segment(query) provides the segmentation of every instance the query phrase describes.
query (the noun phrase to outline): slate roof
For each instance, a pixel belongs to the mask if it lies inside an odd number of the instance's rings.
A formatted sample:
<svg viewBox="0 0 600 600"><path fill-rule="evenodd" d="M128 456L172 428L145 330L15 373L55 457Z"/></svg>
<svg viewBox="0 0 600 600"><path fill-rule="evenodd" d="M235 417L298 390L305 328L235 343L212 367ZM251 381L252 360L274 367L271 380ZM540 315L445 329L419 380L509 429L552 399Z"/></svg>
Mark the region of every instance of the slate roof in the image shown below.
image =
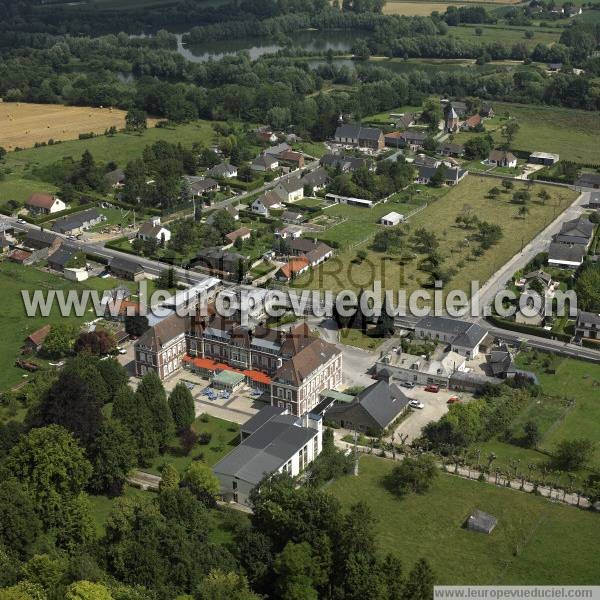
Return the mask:
<svg viewBox="0 0 600 600"><path fill-rule="evenodd" d="M276 157L282 153L291 150L289 144L283 142L268 148L263 152L267 155L275 156Z"/></svg>
<svg viewBox="0 0 600 600"><path fill-rule="evenodd" d="M62 244L58 249L49 256L47 260L48 264L54 267L64 268L68 262L72 259L77 252L77 250L75 247L69 246Z"/></svg>
<svg viewBox="0 0 600 600"><path fill-rule="evenodd" d="M460 144L456 143L450 143L446 142L438 145L438 152L446 152L452 154L460 155L464 153L464 146Z"/></svg>
<svg viewBox="0 0 600 600"><path fill-rule="evenodd" d="M142 225L138 231L138 234L144 235L144 236L157 238L160 233L162 229L168 229L161 224L154 225L151 220Z"/></svg>
<svg viewBox="0 0 600 600"><path fill-rule="evenodd" d="M466 171L458 167L449 167L445 166L444 177L444 181L451 181L458 182L466 175ZM430 180L440 167L437 167L425 165L417 165L418 175L420 179Z"/></svg>
<svg viewBox="0 0 600 600"><path fill-rule="evenodd" d="M214 177L222 177L231 176L237 172L237 168L228 163L221 163L216 165L206 172Z"/></svg>
<svg viewBox="0 0 600 600"><path fill-rule="evenodd" d="M148 329L137 341L135 345L146 348L156 352L169 343L175 338L184 333L186 329L186 319L174 313L163 319Z"/></svg>
<svg viewBox="0 0 600 600"><path fill-rule="evenodd" d="M191 189L194 194L202 194L218 186L218 182L212 178L208 178L193 176L185 176L189 184Z"/></svg>
<svg viewBox="0 0 600 600"><path fill-rule="evenodd" d="M600 173L596 173L584 172L586 173L581 173L575 182L575 186L585 187L596 188L600 187Z"/></svg>
<svg viewBox="0 0 600 600"><path fill-rule="evenodd" d="M258 484L265 476L279 469L305 445L318 434L317 430L301 426L299 418L285 414L275 414L271 407L265 407L268 413L265 417L271 416L261 425L257 422L257 426L253 433L243 441L213 467L214 473L234 477L254 485Z"/></svg>
<svg viewBox="0 0 600 600"><path fill-rule="evenodd" d="M593 312L579 311L577 322L579 324L583 323L590 324L595 324L596 326L600 326L600 314L594 313Z"/></svg>
<svg viewBox="0 0 600 600"><path fill-rule="evenodd" d="M251 434L255 432L267 422L275 416L281 415L286 412L286 408L273 405L267 405L258 412L242 425L240 427L241 432L244 434Z"/></svg>
<svg viewBox="0 0 600 600"><path fill-rule="evenodd" d="M111 260L109 264L109 268L117 270L121 272L125 272L134 275L144 270L141 264L134 261L118 257L116 257Z"/></svg>
<svg viewBox="0 0 600 600"><path fill-rule="evenodd" d="M408 142L424 142L429 136L428 132L420 131L406 131L401 134L401 138Z"/></svg>
<svg viewBox="0 0 600 600"><path fill-rule="evenodd" d="M280 197L272 190L269 190L257 198L266 208L270 208L276 206L281 205L282 201Z"/></svg>
<svg viewBox="0 0 600 600"><path fill-rule="evenodd" d="M291 178L279 183L288 193L291 193L303 189L303 185L299 178Z"/></svg>
<svg viewBox="0 0 600 600"><path fill-rule="evenodd" d="M503 161L511 162L517 159L512 152L504 150L492 150L489 155L489 160L495 162L505 162Z"/></svg>
<svg viewBox="0 0 600 600"><path fill-rule="evenodd" d="M285 211L283 212L282 217L281 217L283 221L293 223L301 222L304 218L303 214L291 211Z"/></svg>
<svg viewBox="0 0 600 600"><path fill-rule="evenodd" d="M319 338L309 337L300 343L307 344L294 354L279 367L275 374L273 379L278 381L290 383L294 385L299 385L319 367L341 352L336 346ZM281 351L285 351L284 346Z"/></svg>
<svg viewBox="0 0 600 600"><path fill-rule="evenodd" d="M355 171L365 166L369 166L370 163L367 159L358 157L348 156L333 154L326 154L320 160L320 165L328 167L335 168L339 167L343 171Z"/></svg>
<svg viewBox="0 0 600 600"><path fill-rule="evenodd" d="M318 187L327 185L331 179L325 169L320 167L310 172L305 174L301 179L302 184L314 187L316 186Z"/></svg>
<svg viewBox="0 0 600 600"><path fill-rule="evenodd" d="M383 133L379 128L363 127L359 125L349 124L345 124L338 127L335 132L334 137L335 139L344 138L348 138L360 140L377 141Z"/></svg>
<svg viewBox="0 0 600 600"><path fill-rule="evenodd" d="M562 243L571 243L587 245L593 234L595 225L583 216L582 218L572 220L563 224L559 233L555 236L554 241Z"/></svg>
<svg viewBox="0 0 600 600"><path fill-rule="evenodd" d="M39 249L48 247L52 245L56 239L58 239L56 235L46 230L37 230L33 229L29 231L24 239L23 244L28 247Z"/></svg>
<svg viewBox="0 0 600 600"><path fill-rule="evenodd" d="M556 242L550 243L548 254L548 260L551 260L561 262L572 262L580 264L583 260L585 253L585 246L578 244L570 246L571 245Z"/></svg>
<svg viewBox="0 0 600 600"><path fill-rule="evenodd" d="M551 275L541 269L537 269L539 270L533 271L528 273L523 276L525 280L536 279L540 279L547 287L552 281Z"/></svg>
<svg viewBox="0 0 600 600"><path fill-rule="evenodd" d="M106 173L104 177L109 184L113 186L120 183L124 182L125 178L125 174L123 170L119 169L115 169L111 171Z"/></svg>
<svg viewBox="0 0 600 600"><path fill-rule="evenodd" d="M67 233L76 229L79 229L91 223L99 220L101 216L96 208L92 208L67 216L63 217L55 221L52 227L52 230L60 233Z"/></svg>
<svg viewBox="0 0 600 600"><path fill-rule="evenodd" d="M419 320L415 327L435 332L440 332L450 336L454 336L453 344L465 347L469 347L474 346L482 340L486 334L485 330L477 324L451 318L428 315Z"/></svg>

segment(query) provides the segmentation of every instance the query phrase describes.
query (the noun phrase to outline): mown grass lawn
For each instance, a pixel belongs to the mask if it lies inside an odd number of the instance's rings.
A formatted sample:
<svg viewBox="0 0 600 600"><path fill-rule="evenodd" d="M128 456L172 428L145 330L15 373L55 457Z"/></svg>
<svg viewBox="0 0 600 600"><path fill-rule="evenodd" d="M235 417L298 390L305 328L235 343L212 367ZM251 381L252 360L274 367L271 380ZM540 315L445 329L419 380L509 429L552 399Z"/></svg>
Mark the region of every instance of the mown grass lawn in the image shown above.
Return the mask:
<svg viewBox="0 0 600 600"><path fill-rule="evenodd" d="M538 44L550 45L559 41L560 31L556 31L538 30L538 28L529 28L528 31L534 32L534 37L530 39L526 38L524 30L515 28L498 26L491 27L485 25L450 27L447 34L460 40L469 41L473 43L483 43L500 42L511 46L517 43L524 43L530 49L532 49ZM482 29L482 35L477 35L476 30Z"/></svg>
<svg viewBox="0 0 600 600"><path fill-rule="evenodd" d="M43 192L52 193L58 191L54 185L34 180L25 179L17 177L10 176L0 181L0 207L7 208L7 201L12 200L17 201L21 207L31 194L35 192Z"/></svg>
<svg viewBox="0 0 600 600"><path fill-rule="evenodd" d="M430 203L426 208L409 220L410 231L423 227L437 235L448 266L454 267L457 272L446 286L445 290L460 289L469 294L472 280L483 283L544 228L576 198L575 193L565 189L535 184L531 189L532 200L528 206L530 212L525 219L517 215L518 206L511 202L512 194L504 193L494 200L487 197L489 190L498 185L493 179L470 175L454 188L445 188L446 193ZM427 283L429 276L418 269L418 264L423 257L414 258L403 264L396 255L381 253L370 250L370 240L348 250L339 250L334 257L294 281L295 287L332 290L371 288L374 281L380 280L384 289L406 289L409 294ZM499 243L477 258L472 255L474 244L470 244L464 239L473 232L455 226L455 218L464 211L466 204L481 220L502 225L503 236ZM380 215L398 208L392 202L373 209L367 213L367 209L337 206L327 211L363 211L364 218L347 222L346 228L354 227L346 239L356 241L367 238L378 227L375 223L376 210L384 211ZM544 206L536 198L541 189L546 189L552 197ZM368 251L367 260L354 261L359 250ZM339 225L318 235L327 240L333 230L341 231ZM515 190L523 187L515 183Z"/></svg>
<svg viewBox="0 0 600 600"><path fill-rule="evenodd" d="M410 495L400 500L383 487L382 479L393 467L392 461L364 455L360 461L359 477L347 476L336 481L328 489L346 508L360 500L369 505L377 519L376 534L381 552L392 552L402 560L405 570L409 570L419 558L424 557L430 562L439 584L572 584L598 584L598 554L600 550L600 521L595 514L574 508L555 504L537 496L443 474L438 477L431 490L422 496ZM491 536L469 531L461 527L473 509L480 509L497 517L498 523Z"/></svg>
<svg viewBox="0 0 600 600"><path fill-rule="evenodd" d="M374 351L383 343L384 338L373 335L363 334L359 329L342 329L339 333L339 341L344 344L357 347L366 350Z"/></svg>

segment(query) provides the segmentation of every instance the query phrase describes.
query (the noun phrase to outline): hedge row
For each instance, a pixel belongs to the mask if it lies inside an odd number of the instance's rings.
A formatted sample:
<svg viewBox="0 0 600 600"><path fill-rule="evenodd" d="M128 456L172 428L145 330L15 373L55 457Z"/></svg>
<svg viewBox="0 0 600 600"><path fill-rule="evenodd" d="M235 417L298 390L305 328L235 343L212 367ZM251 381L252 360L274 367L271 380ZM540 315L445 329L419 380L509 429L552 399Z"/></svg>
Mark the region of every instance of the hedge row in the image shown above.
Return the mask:
<svg viewBox="0 0 600 600"><path fill-rule="evenodd" d="M529 334L549 339L554 339L565 342L570 342L572 337L567 334L554 332L545 330L545 329L525 324L515 323L517 322L491 315L486 318L487 320L497 327L517 332Z"/></svg>

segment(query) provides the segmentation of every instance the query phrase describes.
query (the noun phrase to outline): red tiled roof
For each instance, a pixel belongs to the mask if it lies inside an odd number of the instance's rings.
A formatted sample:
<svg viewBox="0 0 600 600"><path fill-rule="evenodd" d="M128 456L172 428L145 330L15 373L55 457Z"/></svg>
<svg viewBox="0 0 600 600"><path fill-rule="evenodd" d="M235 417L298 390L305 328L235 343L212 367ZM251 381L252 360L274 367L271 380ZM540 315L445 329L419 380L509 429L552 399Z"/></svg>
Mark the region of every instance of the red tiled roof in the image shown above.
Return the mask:
<svg viewBox="0 0 600 600"><path fill-rule="evenodd" d="M267 385L271 383L271 378L264 373L254 370L240 370L223 363L219 363L209 358L197 358L185 355L183 359L185 363L191 364L198 368L216 372L225 371L229 371L243 374L244 375L253 381Z"/></svg>
<svg viewBox="0 0 600 600"><path fill-rule="evenodd" d="M123 315L127 315L131 316L133 314L137 315L139 313L140 305L138 302L122 299L117 302L110 302L106 304L105 314L108 312L112 316ZM128 307L133 307L133 311L127 311Z"/></svg>
<svg viewBox="0 0 600 600"><path fill-rule="evenodd" d="M309 262L306 257L302 256L291 260L286 264L282 266L280 270L287 279L289 279L295 274L300 272L304 269L309 266Z"/></svg>
<svg viewBox="0 0 600 600"><path fill-rule="evenodd" d="M466 120L466 123L469 128L473 128L477 126L481 123L482 120L480 115L479 114L475 114L470 117Z"/></svg>
<svg viewBox="0 0 600 600"><path fill-rule="evenodd" d="M8 254L8 258L16 262L22 262L29 258L33 253L23 250L19 249L14 249Z"/></svg>
<svg viewBox="0 0 600 600"><path fill-rule="evenodd" d="M27 341L31 341L34 345L38 346L42 345L51 329L51 325L47 324L32 333L27 337Z"/></svg>
<svg viewBox="0 0 600 600"><path fill-rule="evenodd" d="M251 232L250 228L245 227L241 227L241 228L229 233L225 236L229 241L234 242L239 238L242 237L242 238L250 234Z"/></svg>
<svg viewBox="0 0 600 600"><path fill-rule="evenodd" d="M45 193L33 192L25 203L25 204L41 208L46 208L48 209L52 207L55 201L55 197L50 194Z"/></svg>

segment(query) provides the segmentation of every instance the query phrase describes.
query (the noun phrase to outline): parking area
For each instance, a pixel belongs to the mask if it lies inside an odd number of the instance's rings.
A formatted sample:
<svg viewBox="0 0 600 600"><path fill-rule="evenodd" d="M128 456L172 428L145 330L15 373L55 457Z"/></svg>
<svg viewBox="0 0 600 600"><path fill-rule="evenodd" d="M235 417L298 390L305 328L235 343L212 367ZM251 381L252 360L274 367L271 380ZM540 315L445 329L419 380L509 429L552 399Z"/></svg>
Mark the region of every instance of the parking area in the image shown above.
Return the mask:
<svg viewBox="0 0 600 600"><path fill-rule="evenodd" d="M411 409L411 413L399 424L394 433L394 441L398 442L406 436L405 442L409 443L420 436L423 428L430 422L439 420L448 410L449 405L447 403L450 397L457 396L462 401L467 401L471 399L472 395L468 393L459 393L443 389L436 393L426 391L422 385L411 389L402 388L402 391L410 398L421 402L425 407L421 409ZM391 436L387 439L391 440Z"/></svg>

